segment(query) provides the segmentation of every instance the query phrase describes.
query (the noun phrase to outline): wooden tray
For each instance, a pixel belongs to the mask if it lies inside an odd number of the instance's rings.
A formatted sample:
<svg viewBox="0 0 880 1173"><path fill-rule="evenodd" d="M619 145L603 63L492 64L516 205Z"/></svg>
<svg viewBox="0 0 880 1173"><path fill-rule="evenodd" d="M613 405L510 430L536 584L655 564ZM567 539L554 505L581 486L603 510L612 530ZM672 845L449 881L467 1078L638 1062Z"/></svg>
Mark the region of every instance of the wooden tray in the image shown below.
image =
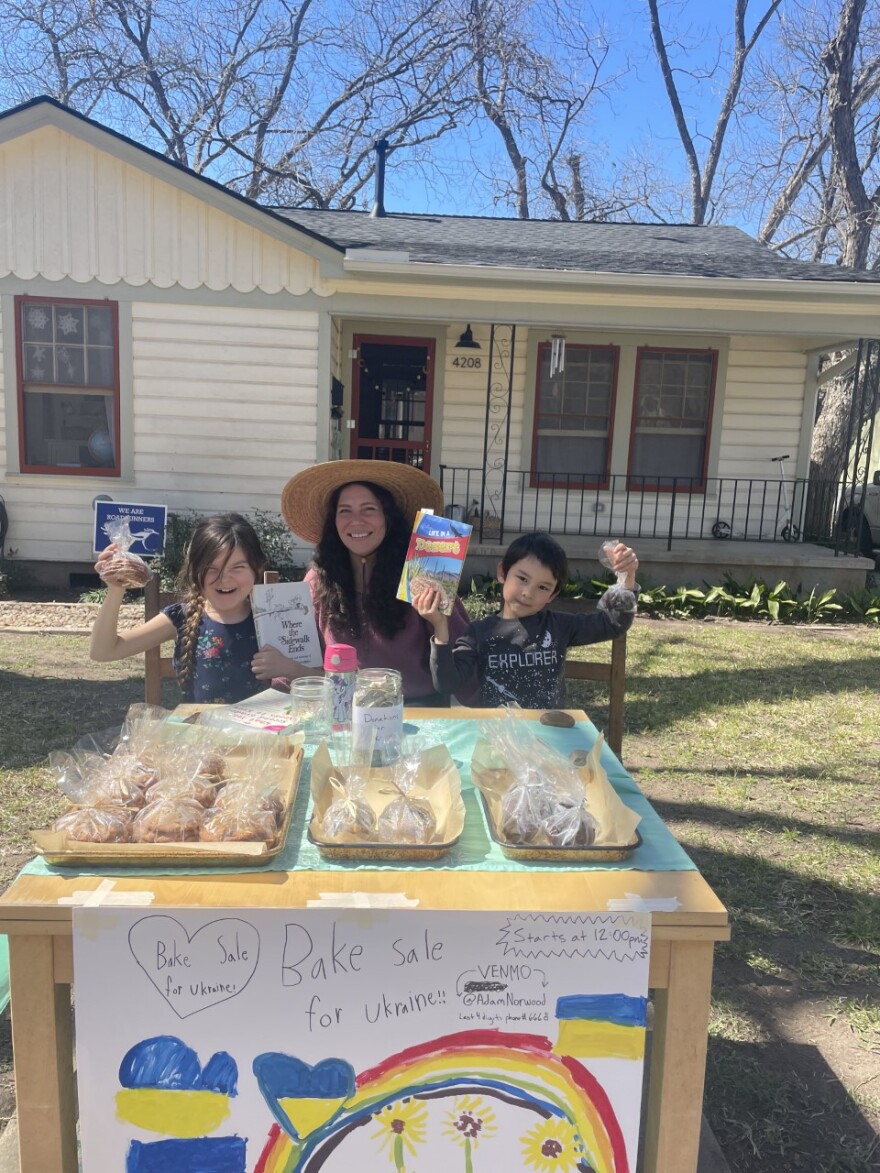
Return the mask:
<svg viewBox="0 0 880 1173"><path fill-rule="evenodd" d="M317 848L323 857L332 860L348 860L362 862L431 862L439 859L449 851L460 839L460 833L450 840L438 843L420 844L399 844L368 842L357 842L337 843L324 840L314 835L310 824L307 831L307 840Z"/></svg>
<svg viewBox="0 0 880 1173"><path fill-rule="evenodd" d="M634 841L625 845L580 846L576 845L564 846L521 844L510 843L500 837L493 822L487 801L481 791L477 790L486 824L491 838L500 848L506 858L522 862L549 862L563 864L600 864L627 860L642 843L640 832L636 829Z"/></svg>
<svg viewBox="0 0 880 1173"><path fill-rule="evenodd" d="M62 833L49 830L32 831L31 835L39 854L50 864L61 866L127 866L145 868L165 866L208 867L231 865L260 867L267 864L283 850L292 818L303 759L303 749L298 748L285 762L286 776L279 784L285 808L284 817L274 844L258 841L234 841L167 843L85 843L70 839Z"/></svg>

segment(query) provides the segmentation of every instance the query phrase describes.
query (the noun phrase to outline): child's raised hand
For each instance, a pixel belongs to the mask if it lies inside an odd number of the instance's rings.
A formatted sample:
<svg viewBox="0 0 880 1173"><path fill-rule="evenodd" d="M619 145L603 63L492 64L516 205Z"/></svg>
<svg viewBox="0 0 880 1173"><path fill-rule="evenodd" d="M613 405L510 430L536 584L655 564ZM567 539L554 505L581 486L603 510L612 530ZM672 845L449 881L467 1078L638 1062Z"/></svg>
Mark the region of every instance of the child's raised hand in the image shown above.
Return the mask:
<svg viewBox="0 0 880 1173"><path fill-rule="evenodd" d="M448 621L446 616L442 614L440 609L443 599L442 593L438 589L431 587L413 596L412 605L420 616L425 619L433 626L435 638L442 643L448 642Z"/></svg>
<svg viewBox="0 0 880 1173"><path fill-rule="evenodd" d="M614 547L607 551L608 561L612 570L618 577L618 583L628 589L632 590L636 582L636 572L639 565L639 561L634 550L619 541ZM622 580L621 576L625 576Z"/></svg>
<svg viewBox="0 0 880 1173"><path fill-rule="evenodd" d="M111 543L99 554L94 567L95 571L107 586L115 586L124 590L128 585L128 579L123 574L118 580L115 574L107 569L118 552L118 547L115 543Z"/></svg>

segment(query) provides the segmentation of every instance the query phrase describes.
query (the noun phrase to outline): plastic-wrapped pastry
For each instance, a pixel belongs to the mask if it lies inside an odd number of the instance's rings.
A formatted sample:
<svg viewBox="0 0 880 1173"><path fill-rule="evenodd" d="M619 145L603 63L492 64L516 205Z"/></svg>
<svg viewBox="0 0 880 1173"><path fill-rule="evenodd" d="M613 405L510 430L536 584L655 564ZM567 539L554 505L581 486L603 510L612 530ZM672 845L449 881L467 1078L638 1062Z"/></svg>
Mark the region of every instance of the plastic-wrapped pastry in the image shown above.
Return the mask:
<svg viewBox="0 0 880 1173"><path fill-rule="evenodd" d="M512 783L503 796L501 803L501 835L507 843L533 843L539 837L543 826L554 811L555 799L553 790L547 779L534 770L530 769Z"/></svg>
<svg viewBox="0 0 880 1173"><path fill-rule="evenodd" d="M123 760L110 759L94 779L95 784L91 796L91 802L96 806L113 806L120 805L134 811L142 809L146 802L145 787L140 780L142 775L129 772Z"/></svg>
<svg viewBox="0 0 880 1173"><path fill-rule="evenodd" d="M73 809L60 816L52 826L55 831L64 833L69 839L81 842L101 843L130 842L132 838L132 820L130 812L122 806L105 806Z"/></svg>
<svg viewBox="0 0 880 1173"><path fill-rule="evenodd" d="M189 798L197 802L205 809L212 807L216 801L217 788L205 779L198 776L188 778L169 776L156 782L146 791L146 803L150 804L167 799L180 798Z"/></svg>
<svg viewBox="0 0 880 1173"><path fill-rule="evenodd" d="M391 780L391 786L381 792L395 795L382 811L377 822L377 838L382 842L414 844L425 844L431 842L437 831L436 818L428 800L414 797L412 792L419 766L418 756L409 756L400 760L394 767Z"/></svg>
<svg viewBox="0 0 880 1173"><path fill-rule="evenodd" d="M372 839L376 829L376 813L363 797L363 780L356 772L352 773L347 781L335 771L329 775L330 784L337 796L326 809L322 822L322 831L327 838L333 840L346 839L360 842Z"/></svg>
<svg viewBox="0 0 880 1173"><path fill-rule="evenodd" d="M211 782L220 782L227 776L227 761L224 756L214 751L204 750L195 750L190 766L193 774Z"/></svg>
<svg viewBox="0 0 880 1173"><path fill-rule="evenodd" d="M284 819L285 805L280 791L275 787L267 791L259 791L250 783L239 781L230 781L217 791L213 808L216 811L224 810L231 806L248 808L259 811L270 811L279 826Z"/></svg>
<svg viewBox="0 0 880 1173"><path fill-rule="evenodd" d="M151 570L143 559L130 553L130 548L139 539L131 532L131 519L127 517L115 517L108 520L103 527L110 544L115 546L116 550L102 568L101 577L107 583L127 587L143 587L152 576Z"/></svg>
<svg viewBox="0 0 880 1173"><path fill-rule="evenodd" d="M590 846L595 840L599 826L582 801L564 798L557 801L555 808L544 822L542 830L550 844L561 847L575 846L582 847Z"/></svg>
<svg viewBox="0 0 880 1173"><path fill-rule="evenodd" d="M264 841L271 844L276 838L278 829L274 814L269 810L243 810L235 805L223 810L214 810L207 812L200 831L200 840L205 841Z"/></svg>
<svg viewBox="0 0 880 1173"><path fill-rule="evenodd" d="M115 585L133 588L141 588L148 582L152 575L150 568L139 556L120 552L112 556L103 566L101 573L101 577L104 581Z"/></svg>
<svg viewBox="0 0 880 1173"><path fill-rule="evenodd" d="M198 840L205 813L204 808L197 802L190 798L167 798L149 804L136 817L133 824L133 842L160 843L189 842Z"/></svg>
<svg viewBox="0 0 880 1173"><path fill-rule="evenodd" d="M429 802L406 795L399 795L386 806L379 816L376 829L377 837L381 842L416 844L430 843L436 834L436 818Z"/></svg>

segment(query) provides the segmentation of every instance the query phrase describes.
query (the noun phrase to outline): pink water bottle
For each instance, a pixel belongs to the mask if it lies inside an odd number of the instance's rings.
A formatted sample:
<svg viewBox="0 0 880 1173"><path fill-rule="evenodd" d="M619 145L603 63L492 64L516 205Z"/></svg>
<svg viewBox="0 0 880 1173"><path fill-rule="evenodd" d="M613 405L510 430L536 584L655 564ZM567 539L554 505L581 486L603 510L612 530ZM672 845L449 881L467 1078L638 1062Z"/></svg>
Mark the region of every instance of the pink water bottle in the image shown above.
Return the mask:
<svg viewBox="0 0 880 1173"><path fill-rule="evenodd" d="M324 657L324 669L327 678L330 682L332 730L337 732L349 729L351 722L353 696L357 671L358 667L356 649L349 644L327 644Z"/></svg>

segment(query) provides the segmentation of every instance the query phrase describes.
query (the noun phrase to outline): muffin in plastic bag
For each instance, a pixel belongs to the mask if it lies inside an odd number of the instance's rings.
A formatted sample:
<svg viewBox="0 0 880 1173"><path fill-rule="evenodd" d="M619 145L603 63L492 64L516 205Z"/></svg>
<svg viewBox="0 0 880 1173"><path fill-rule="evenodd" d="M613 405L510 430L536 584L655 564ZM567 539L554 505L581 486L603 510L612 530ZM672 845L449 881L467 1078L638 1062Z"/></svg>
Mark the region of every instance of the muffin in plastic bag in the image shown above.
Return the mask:
<svg viewBox="0 0 880 1173"><path fill-rule="evenodd" d="M205 841L262 841L271 844L277 839L278 827L274 814L269 810L260 810L232 805L223 810L214 809L206 813L200 832L200 840Z"/></svg>
<svg viewBox="0 0 880 1173"><path fill-rule="evenodd" d="M436 818L430 803L424 799L415 797L412 793L419 767L418 756L409 756L398 761L393 768L390 787L383 789L382 793L395 795L382 811L377 821L376 834L379 841L388 843L427 844L436 836L437 829Z"/></svg>
<svg viewBox="0 0 880 1173"><path fill-rule="evenodd" d="M79 842L98 843L111 843L130 842L132 838L132 819L130 811L122 807L105 806L76 808L67 812L58 818L53 825L53 831L64 833L68 838Z"/></svg>
<svg viewBox="0 0 880 1173"><path fill-rule="evenodd" d="M115 517L108 520L103 527L113 549L110 557L101 562L100 576L106 584L129 588L139 588L144 586L152 576L152 572L146 562L137 555L131 553L130 548L138 539L131 532L130 518L125 517Z"/></svg>
<svg viewBox="0 0 880 1173"><path fill-rule="evenodd" d="M322 832L328 839L335 840L346 839L358 842L373 839L376 829L376 814L363 796L364 784L362 776L353 766L347 780L335 771L329 776L330 783L336 796L323 815Z"/></svg>
<svg viewBox="0 0 880 1173"><path fill-rule="evenodd" d="M205 813L204 808L197 802L190 798L166 798L146 806L134 819L132 837L134 842L150 843L198 842Z"/></svg>
<svg viewBox="0 0 880 1173"><path fill-rule="evenodd" d="M537 840L546 822L555 811L555 796L551 783L536 770L529 769L512 783L502 798L500 830L503 838L510 843L531 843Z"/></svg>

